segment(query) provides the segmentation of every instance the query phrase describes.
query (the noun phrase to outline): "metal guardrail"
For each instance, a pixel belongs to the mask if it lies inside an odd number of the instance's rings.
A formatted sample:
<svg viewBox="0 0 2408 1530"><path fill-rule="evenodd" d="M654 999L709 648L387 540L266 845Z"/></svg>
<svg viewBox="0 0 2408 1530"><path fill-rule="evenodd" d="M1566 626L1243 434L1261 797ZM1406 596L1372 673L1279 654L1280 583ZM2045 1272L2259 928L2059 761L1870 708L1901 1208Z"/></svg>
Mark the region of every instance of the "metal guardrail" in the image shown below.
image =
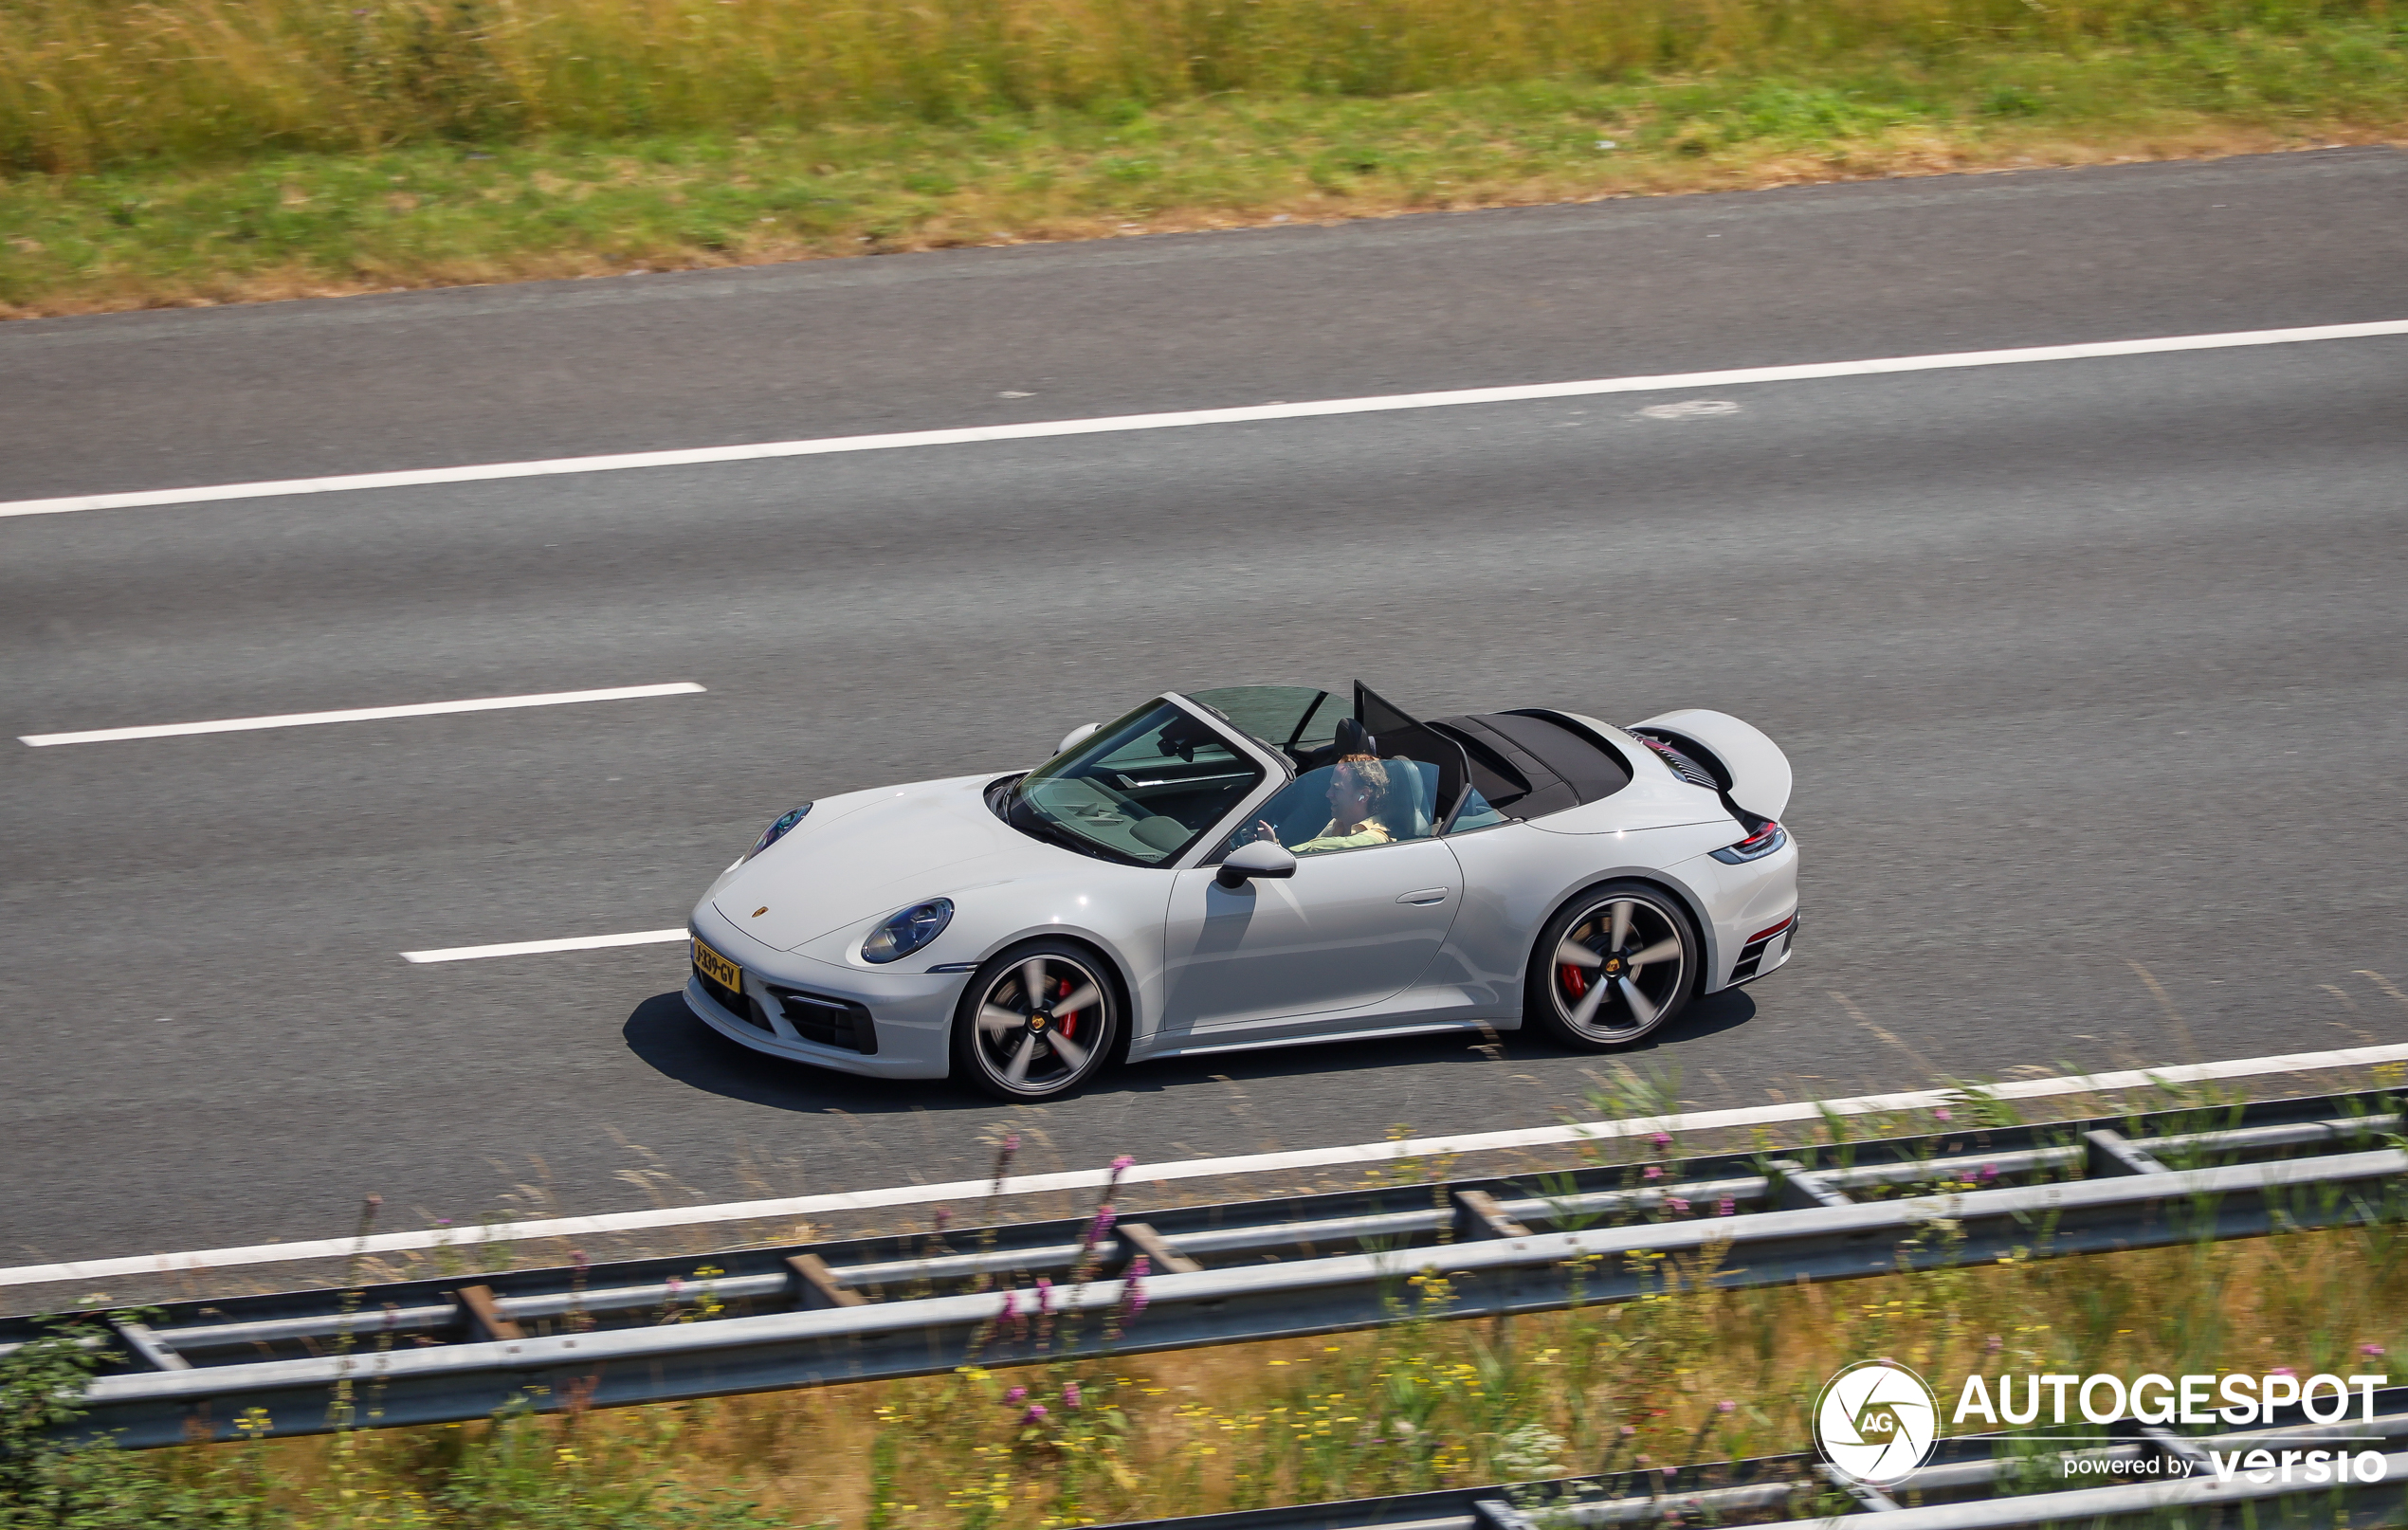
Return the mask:
<svg viewBox="0 0 2408 1530"><path fill-rule="evenodd" d="M2392 1522L2408 1503L2408 1454L2396 1449L2408 1436L2408 1386L2375 1393L2376 1416L2337 1425L2308 1422L2296 1405L2283 1410L2271 1427L2202 1435L2179 1435L2127 1419L2105 1427L2107 1444L2070 1436L2063 1455L2088 1463L2188 1456L2197 1466L2191 1476L2052 1491L2034 1486L2031 1474L2055 1452L1991 1434L1943 1439L1933 1461L1894 1493L1912 1502L1902 1508L1886 1493L1857 1499L1847 1511L1870 1510L1883 1527L2014 1525L2153 1521L2184 1509L2186 1522L2211 1521L2221 1507L2247 1503L2259 1523L2285 1517L2285 1505L2264 1505L2266 1499L2314 1500L2291 1506L2295 1513L2314 1513L2318 1524ZM1834 1485L1811 1455L1796 1454L1682 1467L1671 1477L1651 1468L1596 1476L1305 1504L1126 1523L1103 1530L1601 1530L1607 1526L1676 1523L1824 1524L1833 1517L1810 1512L1832 1502ZM2386 1459L2381 1482L2342 1484L2218 1481L2207 1454L2328 1444L2339 1430ZM2337 1494L2345 1512L2333 1513Z"/></svg>
<svg viewBox="0 0 2408 1530"><path fill-rule="evenodd" d="M1169 1210L1114 1226L1100 1218L727 1252L721 1256L525 1270L169 1305L150 1323L119 1325L127 1358L88 1384L83 1426L137 1448L234 1434L246 1410L265 1410L269 1433L467 1420L510 1404L612 1406L910 1375L1104 1352L1139 1352L1316 1334L1390 1322L1430 1306L1411 1277L1433 1269L1449 1283L1446 1317L1530 1311L1628 1299L1660 1287L1665 1262L1718 1260L1717 1284L1752 1285L1890 1273L1907 1244L1916 1265L1987 1261L2018 1248L2048 1256L2258 1234L2284 1229L2408 1216L2408 1153L2392 1146L2402 1117L2394 1095L2366 1093L1784 1150ZM0 1320L0 1344L39 1337L34 1319Z"/></svg>

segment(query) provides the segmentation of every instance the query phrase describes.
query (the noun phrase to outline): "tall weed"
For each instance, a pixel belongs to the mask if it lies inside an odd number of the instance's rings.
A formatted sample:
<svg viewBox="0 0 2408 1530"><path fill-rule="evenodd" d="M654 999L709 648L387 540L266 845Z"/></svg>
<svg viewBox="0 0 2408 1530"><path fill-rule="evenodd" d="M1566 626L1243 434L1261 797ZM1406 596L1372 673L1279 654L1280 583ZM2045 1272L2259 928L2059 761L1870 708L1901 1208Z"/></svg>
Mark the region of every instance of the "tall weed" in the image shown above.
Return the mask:
<svg viewBox="0 0 2408 1530"><path fill-rule="evenodd" d="M2331 19L2383 19L2383 0L8 0L0 5L0 170L58 173L143 163L239 159L265 152L358 150L439 140L491 144L550 135L593 139L905 120L942 124L1051 108L1117 119L1151 107L1225 93L1372 97L1539 79L1604 82L1668 71L1792 68L1875 46L1928 60L2013 45L2075 49L2248 28L2288 34ZM1828 100L1771 96L1749 115L1852 125L1855 110ZM2006 90L1992 104L2003 116L2032 109Z"/></svg>

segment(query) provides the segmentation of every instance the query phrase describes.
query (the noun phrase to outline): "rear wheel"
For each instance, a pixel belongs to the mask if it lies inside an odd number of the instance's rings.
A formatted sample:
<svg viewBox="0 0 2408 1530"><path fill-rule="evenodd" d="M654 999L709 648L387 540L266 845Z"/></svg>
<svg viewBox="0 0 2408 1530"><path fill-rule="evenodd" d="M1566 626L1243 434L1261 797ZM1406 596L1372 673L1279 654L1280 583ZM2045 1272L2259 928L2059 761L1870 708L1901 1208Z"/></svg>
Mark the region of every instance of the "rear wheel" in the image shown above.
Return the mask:
<svg viewBox="0 0 2408 1530"><path fill-rule="evenodd" d="M1007 951L983 965L964 990L951 1038L955 1077L1002 1100L1024 1102L1047 1100L1068 1092L1096 1075L1108 1058L1122 1020L1115 991L1094 953L1065 940L1042 940Z"/></svg>
<svg viewBox="0 0 2408 1530"><path fill-rule="evenodd" d="M1591 889L1566 905L1545 927L1534 952L1526 990L1526 1017L1558 1039L1584 1050L1603 1050L1632 1043L1669 1023L1687 1006L1702 961L1702 946L1687 913L1671 896L1647 883L1619 881Z"/></svg>

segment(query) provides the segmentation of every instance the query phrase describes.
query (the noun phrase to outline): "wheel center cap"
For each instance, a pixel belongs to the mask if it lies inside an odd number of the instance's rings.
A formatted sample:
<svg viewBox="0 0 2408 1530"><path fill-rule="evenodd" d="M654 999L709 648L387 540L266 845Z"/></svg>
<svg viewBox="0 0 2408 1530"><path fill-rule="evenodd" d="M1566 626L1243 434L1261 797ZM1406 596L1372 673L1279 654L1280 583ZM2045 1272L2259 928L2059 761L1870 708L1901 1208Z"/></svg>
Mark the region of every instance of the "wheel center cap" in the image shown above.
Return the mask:
<svg viewBox="0 0 2408 1530"><path fill-rule="evenodd" d="M1623 969L1623 960L1618 956L1613 956L1606 960L1603 970L1609 975L1618 974Z"/></svg>
<svg viewBox="0 0 2408 1530"><path fill-rule="evenodd" d="M1041 1032L1047 1029L1049 1016L1040 1010L1031 1013L1029 1018L1029 1023L1032 1031Z"/></svg>

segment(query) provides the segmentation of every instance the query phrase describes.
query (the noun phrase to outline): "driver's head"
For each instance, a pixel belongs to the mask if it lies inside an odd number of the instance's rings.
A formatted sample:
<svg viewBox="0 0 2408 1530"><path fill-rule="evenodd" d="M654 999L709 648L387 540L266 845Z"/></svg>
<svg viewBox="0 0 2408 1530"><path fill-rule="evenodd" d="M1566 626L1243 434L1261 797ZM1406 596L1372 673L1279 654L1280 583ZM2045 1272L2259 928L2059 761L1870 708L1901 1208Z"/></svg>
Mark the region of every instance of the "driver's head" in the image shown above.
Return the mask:
<svg viewBox="0 0 2408 1530"><path fill-rule="evenodd" d="M1385 762L1365 753L1343 756L1334 767L1327 793L1334 818L1343 826L1378 816L1388 803L1393 788Z"/></svg>

